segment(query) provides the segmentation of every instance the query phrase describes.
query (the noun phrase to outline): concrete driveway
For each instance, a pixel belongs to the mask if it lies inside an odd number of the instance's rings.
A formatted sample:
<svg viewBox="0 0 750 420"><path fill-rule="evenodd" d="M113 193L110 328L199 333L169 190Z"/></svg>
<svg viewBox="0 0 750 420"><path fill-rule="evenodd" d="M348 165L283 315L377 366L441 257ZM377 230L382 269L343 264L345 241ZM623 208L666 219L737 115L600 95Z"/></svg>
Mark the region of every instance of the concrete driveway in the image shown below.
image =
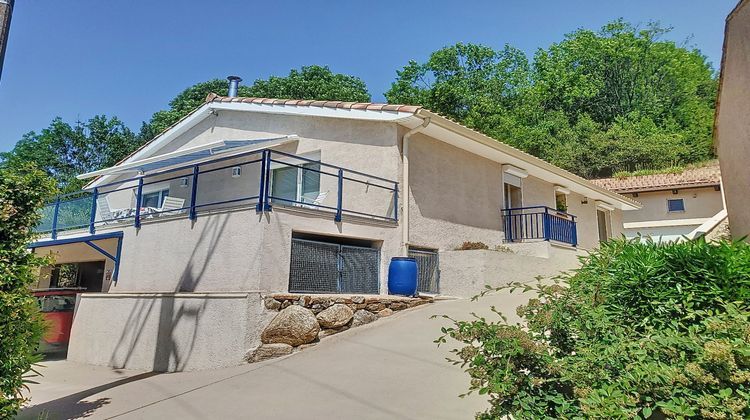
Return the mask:
<svg viewBox="0 0 750 420"><path fill-rule="evenodd" d="M164 374L121 370L77 364L63 360L45 362L39 384L31 386L31 405L21 413L21 418L37 419L42 412L50 419L81 418L156 419L255 418L296 419L301 418L358 419L450 419L473 418L474 413L485 408L486 400L476 394L462 399L457 396L467 390L469 378L461 369L446 362L449 346L437 348L433 341L440 333L440 326L447 324L445 319L429 319L432 314L445 314L467 320L471 312L492 317L489 307L494 305L514 320L516 307L526 300L523 295L503 293L483 298L476 302L465 300L444 301L397 313L390 317L322 340L319 344L289 356L260 363L209 371Z"/></svg>

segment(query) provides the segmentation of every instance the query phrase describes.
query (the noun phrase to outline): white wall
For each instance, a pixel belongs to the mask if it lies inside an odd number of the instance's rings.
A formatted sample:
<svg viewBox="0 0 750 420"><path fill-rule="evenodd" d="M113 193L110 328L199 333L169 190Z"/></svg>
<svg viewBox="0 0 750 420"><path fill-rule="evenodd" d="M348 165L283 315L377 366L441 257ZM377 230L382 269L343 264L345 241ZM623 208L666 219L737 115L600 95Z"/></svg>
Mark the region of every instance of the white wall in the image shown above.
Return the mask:
<svg viewBox="0 0 750 420"><path fill-rule="evenodd" d="M717 102L717 110L714 135L715 143L720 162L728 216L732 236L737 239L747 236L750 232L750 182L750 120L750 41L750 9L746 2L727 19L725 35L725 49L722 62L720 90Z"/></svg>
<svg viewBox="0 0 750 420"><path fill-rule="evenodd" d="M466 241L479 241L491 246L500 245L503 241L501 210L502 202L501 165L424 135L418 134L409 139L410 235L409 242L413 245L441 249L454 249Z"/></svg>
<svg viewBox="0 0 750 420"><path fill-rule="evenodd" d="M537 276L548 278L553 277L564 271L571 270L579 267L578 257L583 252L568 248L560 248L545 242L539 242L532 244L526 244L517 250L515 246L508 247L516 252L485 250L453 251L440 251L440 293L448 296L471 297L476 295L485 290L485 285L496 287L502 286L510 282L534 282Z"/></svg>
<svg viewBox="0 0 750 420"><path fill-rule="evenodd" d="M625 212L623 220L625 223L638 222L668 220L693 219L698 218L707 219L714 216L723 209L721 191L717 191L712 187L702 188L679 189L675 195L671 191L641 192L634 199L639 201L644 207L640 210ZM685 207L685 212L667 212L667 203L668 199L683 199Z"/></svg>
<svg viewBox="0 0 750 420"><path fill-rule="evenodd" d="M171 371L208 369L241 364L247 350L259 344L260 326L266 324L272 315L264 310L262 300L258 293L188 294L105 294L82 294L77 302L67 359L77 362L128 369Z"/></svg>

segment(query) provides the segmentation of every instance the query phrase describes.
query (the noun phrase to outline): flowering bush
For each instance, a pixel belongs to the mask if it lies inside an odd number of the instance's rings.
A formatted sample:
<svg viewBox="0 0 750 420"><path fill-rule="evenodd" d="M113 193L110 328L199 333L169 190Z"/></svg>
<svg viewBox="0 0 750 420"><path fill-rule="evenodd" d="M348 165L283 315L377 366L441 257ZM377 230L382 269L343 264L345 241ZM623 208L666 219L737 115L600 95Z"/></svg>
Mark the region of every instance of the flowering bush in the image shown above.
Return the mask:
<svg viewBox="0 0 750 420"><path fill-rule="evenodd" d="M515 418L750 418L750 298L750 246L743 242L710 244L701 239L677 244L642 243L623 240L610 241L585 258L581 269L571 275L564 275L552 283L534 285L508 284L511 290L536 291L538 296L516 310L524 322L514 326L501 317L497 322L478 317L469 321L454 320L436 342L445 343L449 337L462 343L462 347L454 350L457 360L471 377L470 391L488 395L491 407L477 418L498 418L509 415Z"/></svg>
<svg viewBox="0 0 750 420"><path fill-rule="evenodd" d="M24 400L20 392L23 386L23 375L30 370L33 363L39 360L37 350L43 329L36 302L30 293L29 286L35 279L35 268L42 264L42 259L29 252L26 247L33 237L32 229L39 220L38 210L53 192L54 184L45 174L37 170L21 168L13 170L0 168L0 418L12 418L17 412Z"/></svg>

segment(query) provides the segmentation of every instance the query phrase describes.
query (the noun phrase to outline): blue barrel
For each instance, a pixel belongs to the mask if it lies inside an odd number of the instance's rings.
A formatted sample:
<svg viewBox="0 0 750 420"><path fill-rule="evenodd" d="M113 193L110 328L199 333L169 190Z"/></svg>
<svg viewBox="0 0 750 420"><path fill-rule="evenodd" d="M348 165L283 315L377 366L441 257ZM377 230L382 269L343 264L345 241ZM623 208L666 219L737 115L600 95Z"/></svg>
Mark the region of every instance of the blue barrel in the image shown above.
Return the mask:
<svg viewBox="0 0 750 420"><path fill-rule="evenodd" d="M388 284L389 294L393 294L409 296L415 296L417 289L417 264L415 258L401 257L393 257L390 262L388 276Z"/></svg>

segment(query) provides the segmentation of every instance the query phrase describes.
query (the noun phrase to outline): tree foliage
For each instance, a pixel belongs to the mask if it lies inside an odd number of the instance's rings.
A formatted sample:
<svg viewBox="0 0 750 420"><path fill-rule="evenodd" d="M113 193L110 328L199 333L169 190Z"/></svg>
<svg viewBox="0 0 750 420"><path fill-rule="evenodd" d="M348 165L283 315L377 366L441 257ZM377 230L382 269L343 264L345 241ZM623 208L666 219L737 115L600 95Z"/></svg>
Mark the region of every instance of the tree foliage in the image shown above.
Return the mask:
<svg viewBox="0 0 750 420"><path fill-rule="evenodd" d="M479 418L665 418L698 418L725 419L750 417L750 247L746 242L710 244L701 239L675 244L619 240L606 243L586 258L581 269L571 276L564 276L558 284L510 285L511 289L537 292L538 296L516 310L523 324L510 324L503 318L496 322L481 318L454 322L437 341L445 344L447 336L457 339L463 347L454 351L457 363L463 366L471 377L470 391L488 396L492 407Z"/></svg>
<svg viewBox="0 0 750 420"><path fill-rule="evenodd" d="M359 102L367 102L371 99L364 81L356 77L332 72L327 66L303 66L300 70L292 69L288 76L282 77L273 76L266 80L258 79L250 86L240 85L238 91L238 96L288 99L300 99L333 100ZM161 132L204 103L208 93L214 93L224 96L228 95L228 81L221 79L214 79L209 81L195 84L177 95L169 104L169 109L156 112L148 123L141 128L141 137L149 139Z"/></svg>
<svg viewBox="0 0 750 420"><path fill-rule="evenodd" d="M489 47L467 44L458 44L435 51L423 65L412 61L400 71L386 96L389 102L419 104L583 176L608 176L617 171L661 167L704 160L712 157L711 134L717 84L714 72L704 56L697 50L691 50L662 39L670 30L653 23L641 30L618 19L597 32L581 29L567 35L563 41L536 52L531 63L523 53L509 45L498 51Z"/></svg>
<svg viewBox="0 0 750 420"><path fill-rule="evenodd" d="M24 135L11 151L0 155L3 161L3 165L12 168L23 168L31 162L57 180L59 189L65 192L78 190L84 182L76 179L77 175L113 165L137 148L140 144L133 132L115 117L109 118L100 114L85 122L79 121L71 125L58 118L54 119L50 125L38 133L33 131Z"/></svg>
<svg viewBox="0 0 750 420"><path fill-rule="evenodd" d="M37 224L39 217L38 210L54 191L54 182L42 172L28 167L0 168L0 418L12 418L25 400L20 393L23 386L23 375L31 369L32 364L40 360L36 352L43 332L43 325L35 300L30 293L29 286L36 280L35 269L41 265L42 260L26 250L26 246L33 238L32 228Z"/></svg>
<svg viewBox="0 0 750 420"><path fill-rule="evenodd" d="M247 89L248 96L287 99L329 100L333 101L368 102L372 99L363 80L357 77L332 72L327 66L311 65L313 66L303 66L300 70L292 69L288 76L283 77L271 76L268 80L258 79Z"/></svg>

